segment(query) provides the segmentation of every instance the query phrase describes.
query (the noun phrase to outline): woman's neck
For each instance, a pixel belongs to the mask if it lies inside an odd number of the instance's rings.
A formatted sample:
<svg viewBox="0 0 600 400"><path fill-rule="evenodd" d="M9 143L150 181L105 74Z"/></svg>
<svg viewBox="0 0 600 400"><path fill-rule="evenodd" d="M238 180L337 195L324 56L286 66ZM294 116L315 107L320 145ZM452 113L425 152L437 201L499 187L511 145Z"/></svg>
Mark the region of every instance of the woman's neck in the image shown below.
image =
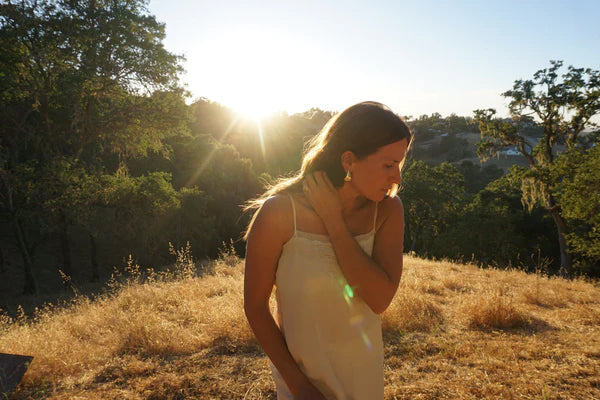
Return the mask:
<svg viewBox="0 0 600 400"><path fill-rule="evenodd" d="M345 184L337 190L340 201L342 209L342 213L345 215L352 214L359 210L372 201L369 200L350 185Z"/></svg>

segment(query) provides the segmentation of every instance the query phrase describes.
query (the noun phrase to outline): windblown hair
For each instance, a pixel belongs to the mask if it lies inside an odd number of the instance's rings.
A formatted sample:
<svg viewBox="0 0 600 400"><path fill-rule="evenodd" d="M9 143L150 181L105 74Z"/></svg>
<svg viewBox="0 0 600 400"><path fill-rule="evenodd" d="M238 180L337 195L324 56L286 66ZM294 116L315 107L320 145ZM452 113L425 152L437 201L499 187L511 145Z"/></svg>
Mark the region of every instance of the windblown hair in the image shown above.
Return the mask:
<svg viewBox="0 0 600 400"><path fill-rule="evenodd" d="M302 181L306 176L316 171L324 171L335 188L343 186L345 173L341 161L341 157L344 152L350 151L360 160L374 153L381 147L403 140L407 140L409 148L412 140L412 133L404 121L386 106L378 102L368 101L356 104L333 116L316 136L309 141L304 151L302 166L298 173L292 176L279 179L277 183L270 186L263 195L246 203L243 211L259 210L267 199L283 192L300 192ZM395 184L387 196L395 196L399 188ZM245 235L246 239L256 215L256 211Z"/></svg>

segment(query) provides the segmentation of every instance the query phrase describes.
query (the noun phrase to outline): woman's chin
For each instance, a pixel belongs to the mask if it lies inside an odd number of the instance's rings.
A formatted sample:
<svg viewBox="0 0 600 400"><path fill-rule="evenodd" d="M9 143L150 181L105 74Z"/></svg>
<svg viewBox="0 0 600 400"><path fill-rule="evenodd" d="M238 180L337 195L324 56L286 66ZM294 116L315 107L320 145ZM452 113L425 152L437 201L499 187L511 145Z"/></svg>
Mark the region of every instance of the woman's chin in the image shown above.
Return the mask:
<svg viewBox="0 0 600 400"><path fill-rule="evenodd" d="M388 192L386 191L382 191L375 193L365 197L374 202L379 202L386 198Z"/></svg>

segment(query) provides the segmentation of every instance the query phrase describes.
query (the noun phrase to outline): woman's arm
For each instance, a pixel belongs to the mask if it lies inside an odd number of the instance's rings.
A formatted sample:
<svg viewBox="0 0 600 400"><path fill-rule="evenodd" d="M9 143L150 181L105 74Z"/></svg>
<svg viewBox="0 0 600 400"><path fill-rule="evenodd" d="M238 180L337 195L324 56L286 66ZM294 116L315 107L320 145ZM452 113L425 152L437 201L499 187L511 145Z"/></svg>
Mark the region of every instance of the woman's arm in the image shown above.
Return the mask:
<svg viewBox="0 0 600 400"><path fill-rule="evenodd" d="M401 200L397 198L390 198L380 203L379 214L384 219L376 234L373 254L370 258L355 240L344 221L336 190L323 172L316 172L314 176L314 181L310 181L310 189L306 194L313 207L324 223L333 246L340 268L353 291L376 313L382 313L390 304L397 290L402 273L404 225L404 210Z"/></svg>
<svg viewBox="0 0 600 400"><path fill-rule="evenodd" d="M269 308L269 301L273 287L279 258L284 244L292 236L293 232L291 217L292 213L289 200L281 196L269 199L265 202L255 219L247 239L244 290L244 306L246 315L250 325L259 343L264 351L271 360L288 386L295 398L305 398L324 399L299 368L288 349L283 336L275 322Z"/></svg>

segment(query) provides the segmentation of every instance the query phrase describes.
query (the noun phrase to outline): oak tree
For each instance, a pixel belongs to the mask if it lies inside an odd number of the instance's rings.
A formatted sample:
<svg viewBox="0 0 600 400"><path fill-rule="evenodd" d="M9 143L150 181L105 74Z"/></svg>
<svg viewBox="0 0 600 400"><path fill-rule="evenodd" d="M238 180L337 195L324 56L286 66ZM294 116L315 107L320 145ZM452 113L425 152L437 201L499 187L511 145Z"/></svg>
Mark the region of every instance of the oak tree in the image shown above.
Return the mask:
<svg viewBox="0 0 600 400"><path fill-rule="evenodd" d="M567 239L572 232L560 201L554 188L562 177L552 173L552 168L559 159L564 156L564 152L582 146L581 135L588 129L597 129L597 125L592 119L600 112L600 71L589 68L577 68L570 66L561 74L562 61L550 61L550 67L537 71L531 79L515 81L512 89L501 94L509 100L510 119L495 118L496 111L492 109L474 111L481 133L481 141L478 148L478 154L483 160L497 155L508 146L514 146L528 162L528 168L523 178L522 193L522 200L530 209L537 203L541 203L551 215L556 226L560 253L560 274L571 275L573 271L573 263L572 254L569 250ZM532 125L539 125L542 137L528 136Z"/></svg>

